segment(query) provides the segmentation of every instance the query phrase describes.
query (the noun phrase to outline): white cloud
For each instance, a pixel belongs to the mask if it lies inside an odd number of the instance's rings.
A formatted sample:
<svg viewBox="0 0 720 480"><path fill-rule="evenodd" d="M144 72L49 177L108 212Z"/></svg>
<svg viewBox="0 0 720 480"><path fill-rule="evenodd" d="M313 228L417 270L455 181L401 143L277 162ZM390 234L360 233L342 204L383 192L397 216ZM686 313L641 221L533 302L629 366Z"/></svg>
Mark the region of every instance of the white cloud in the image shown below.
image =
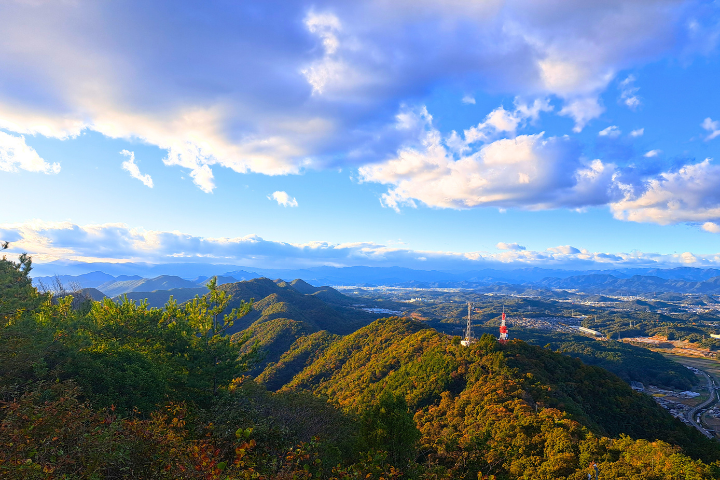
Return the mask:
<svg viewBox="0 0 720 480"><path fill-rule="evenodd" d="M468 252L422 251L367 242L336 244L320 241L301 243L289 243L266 240L256 235L231 238L224 237L216 238L194 236L180 232L153 231L133 228L123 224L78 225L67 222L47 222L36 220L28 223L0 224L0 238L11 240L9 254L24 252L29 253L37 266L56 260L86 262L142 262L152 264L186 262L226 264L270 268L296 268L326 265L333 266L404 266L425 269L480 268L500 265L596 268L619 266L670 267L679 265L720 266L720 254L663 254L638 252L624 253L592 252L566 245L539 251L510 249L499 252Z"/></svg>
<svg viewBox="0 0 720 480"><path fill-rule="evenodd" d="M295 198L289 196L286 192L282 191L277 191L268 196L268 198L277 201L278 204L287 207L297 207L298 203Z"/></svg>
<svg viewBox="0 0 720 480"><path fill-rule="evenodd" d="M641 102L640 98L635 94L639 91L639 87L633 86L636 79L634 75L629 75L626 79L620 82L620 91L621 89L620 99L626 106L632 110L636 110L640 106Z"/></svg>
<svg viewBox="0 0 720 480"><path fill-rule="evenodd" d="M582 159L574 143L567 137L545 137L543 133L493 141L469 152L469 146L456 158L446 147L448 140L457 142L457 134L444 141L440 133L432 125L432 118L424 111L415 116L426 123L418 145L401 148L395 157L385 162L359 168L361 180L391 185L389 191L381 196L383 205L398 210L401 204L411 204L417 200L434 207L461 209L480 206L513 207L536 209L600 205L609 201L611 183L615 170L615 166L598 160L588 161ZM512 131L515 125L507 119L507 111L499 109L494 112L500 120L491 120L492 114L484 123ZM483 129L465 131L467 144L476 139L482 139Z"/></svg>
<svg viewBox="0 0 720 480"><path fill-rule="evenodd" d="M462 103L467 104L476 104L476 102L475 98L471 95L466 95L461 99Z"/></svg>
<svg viewBox="0 0 720 480"><path fill-rule="evenodd" d="M587 80L587 72L583 71L582 67L574 62L548 58L538 62L542 81L549 90L562 93L573 91L579 88L583 88L582 84Z"/></svg>
<svg viewBox="0 0 720 480"><path fill-rule="evenodd" d="M621 130L616 126L611 126L604 129L597 134L600 136L606 136L610 138L616 138L621 135Z"/></svg>
<svg viewBox="0 0 720 480"><path fill-rule="evenodd" d="M568 208L579 209L589 206L607 205L618 220L667 224L686 222L720 222L720 168L710 163L710 158L699 164L686 165L679 169L650 175L636 172L632 166L622 170L599 159L590 160L583 157L579 148L569 137L546 137L543 133L491 140L499 132L513 135L517 126L515 113L498 108L478 126L465 131L465 140L455 132L445 138L433 125L432 117L424 108L417 111L403 111L402 124L419 136L418 141L406 145L387 161L362 167L359 171L361 181L388 184L388 191L381 196L381 204L399 211L402 205L414 207L418 201L432 207L460 209L478 207L538 209ZM605 130L603 135L618 136L620 130L613 126ZM661 154L659 150L647 152L646 157L651 158ZM478 146L472 141L485 142Z"/></svg>
<svg viewBox="0 0 720 480"><path fill-rule="evenodd" d="M718 223L710 222L706 222L702 225L702 229L708 232L713 233L720 233L720 226Z"/></svg>
<svg viewBox="0 0 720 480"><path fill-rule="evenodd" d="M638 129L631 131L630 136L635 137L639 137L643 135L644 133L644 128L639 128L641 129Z"/></svg>
<svg viewBox="0 0 720 480"><path fill-rule="evenodd" d="M145 185L150 188L153 188L153 182L151 176L148 174L141 174L138 166L135 162L134 152L131 152L127 150L122 150L120 153L125 156L130 158L122 163L122 169L128 171L132 177L138 179Z"/></svg>
<svg viewBox="0 0 720 480"><path fill-rule="evenodd" d="M469 145L478 142L486 142L498 136L498 134L507 134L514 135L517 129L529 121L533 122L537 120L541 112L547 112L552 111L552 107L547 99L535 99L532 104L527 104L516 98L514 102L515 109L511 111L505 110L502 105L488 114L485 119L476 126L471 127L463 132L464 142L460 151L467 150ZM457 142L459 138L452 131L450 142L447 144L458 151ZM430 120L432 119L426 113L426 117Z"/></svg>
<svg viewBox="0 0 720 480"><path fill-rule="evenodd" d="M556 253L560 253L566 255L571 255L580 254L581 252L580 250L574 247L569 245L564 245L566 246L562 246L552 247L547 249L548 252Z"/></svg>
<svg viewBox="0 0 720 480"><path fill-rule="evenodd" d="M343 23L336 14L327 12L321 13L312 10L306 15L304 23L308 31L321 40L323 56L301 66L299 72L312 88L312 96L327 101L342 103L349 100L356 103L366 95L362 91L368 89L382 89L388 80L386 70L370 64L362 57L366 53L364 41L345 32ZM375 63L380 58L375 58L369 63Z"/></svg>
<svg viewBox="0 0 720 480"><path fill-rule="evenodd" d="M707 117L700 126L711 133L705 138L706 142L715 138L720 135L720 121L712 121L710 117Z"/></svg>
<svg viewBox="0 0 720 480"><path fill-rule="evenodd" d="M696 256L689 252L685 252L680 255L680 257L682 262L686 264L693 264L697 263L698 259Z"/></svg>
<svg viewBox="0 0 720 480"><path fill-rule="evenodd" d="M522 118L513 112L506 111L502 106L489 113L484 121L476 126L464 131L464 136L467 143L470 144L480 141L486 141L496 133L509 133L514 134Z"/></svg>
<svg viewBox="0 0 720 480"><path fill-rule="evenodd" d="M205 9L200 24L194 16L181 16L170 2L148 10L142 2L131 0L119 6L83 0L68 2L46 2L41 10L20 2L3 3L0 25L4 40L0 48L3 70L14 74L0 86L0 128L17 133L70 139L89 129L111 137L142 141L168 151L165 164L188 169L199 188L210 193L214 187L211 169L220 167L272 175L298 173L307 168L338 167L338 162L373 162L398 149L405 139L387 127L393 108L437 87L461 85L467 91L485 90L523 97L555 96L561 105L560 114L573 118L577 132L604 111L597 98L621 71L640 66L665 54L683 51L696 40L677 34L694 20L692 31L708 33L711 27L694 1L646 0L642 2L596 1L569 3L546 0L503 2L364 1L339 3L318 0L311 11L303 2L272 3L247 0L247 9ZM347 152L368 152L361 160ZM133 36L127 37L127 25L133 25Z"/></svg>
<svg viewBox="0 0 720 480"><path fill-rule="evenodd" d="M526 247L520 245L516 243L511 243L499 242L496 246L497 249L501 250L522 251L526 250Z"/></svg>
<svg viewBox="0 0 720 480"><path fill-rule="evenodd" d="M213 179L214 177L212 171L206 163L205 165L199 165L195 166L190 173L191 178L193 178L193 182L203 191L206 193L210 193L214 190L215 186Z"/></svg>
<svg viewBox="0 0 720 480"><path fill-rule="evenodd" d="M334 54L337 50L340 44L335 33L341 29L341 23L335 14L327 13L320 14L312 12L306 16L305 23L309 31L318 35L323 40L323 44L326 54Z"/></svg>
<svg viewBox="0 0 720 480"><path fill-rule="evenodd" d="M337 34L341 29L341 24L338 18L330 13L318 14L310 11L305 20L305 24L309 32L317 35L322 41L324 55L322 59L305 68L301 72L312 87L313 93L319 95L323 93L327 84L341 81L348 68L344 62L335 56L340 44Z"/></svg>
<svg viewBox="0 0 720 480"><path fill-rule="evenodd" d="M522 101L517 96L514 101L515 111L515 115L524 120L529 120L531 123L537 121L541 112L550 112L554 110L552 106L547 98L536 98L531 105Z"/></svg>
<svg viewBox="0 0 720 480"><path fill-rule="evenodd" d="M59 173L61 168L58 163L50 164L43 160L36 151L25 143L25 138L22 136L16 137L0 131L0 171L11 172L15 172L19 169L31 172L37 172L49 174L55 174Z"/></svg>
<svg viewBox="0 0 720 480"><path fill-rule="evenodd" d="M657 157L663 151L656 149L648 151L644 155L644 157L648 158Z"/></svg>
<svg viewBox="0 0 720 480"><path fill-rule="evenodd" d="M714 222L720 219L720 167L711 163L711 158L699 163L685 166L676 172L665 172L639 186L621 185L624 196L622 200L609 204L614 215L617 219L639 222L650 222L664 225L682 222Z"/></svg>
<svg viewBox="0 0 720 480"><path fill-rule="evenodd" d="M574 132L580 132L586 125L589 121L600 116L605 110L600 104L598 98L592 95L591 97L577 98L567 102L558 114L568 116L575 120Z"/></svg>

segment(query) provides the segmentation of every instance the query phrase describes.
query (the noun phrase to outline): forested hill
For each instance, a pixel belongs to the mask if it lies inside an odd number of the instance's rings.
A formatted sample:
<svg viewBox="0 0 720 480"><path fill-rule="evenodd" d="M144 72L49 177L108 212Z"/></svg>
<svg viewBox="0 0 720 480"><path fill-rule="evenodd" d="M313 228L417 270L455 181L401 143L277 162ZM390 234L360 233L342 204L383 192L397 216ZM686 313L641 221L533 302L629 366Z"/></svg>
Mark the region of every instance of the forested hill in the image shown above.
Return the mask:
<svg viewBox="0 0 720 480"><path fill-rule="evenodd" d="M265 278L222 285L218 288L233 297L228 308L233 308L243 301L254 299L253 311L234 326L232 332L240 331L257 322L267 322L277 318L290 318L294 320L306 322L311 328L318 330L326 330L332 333L344 334L353 332L376 318L359 309L347 307L352 303L351 299L329 287L321 287L310 293L301 293L292 284L281 281L275 281Z"/></svg>
<svg viewBox="0 0 720 480"><path fill-rule="evenodd" d="M553 465L559 477L577 467L584 441L602 436L617 437L623 435L651 440L661 439L680 446L690 455L717 459L717 446L692 429L675 420L649 397L633 392L626 383L604 369L585 365L579 360L518 341L501 344L488 334L470 347L463 347L457 341L408 319L394 317L380 320L331 344L325 352L284 387L284 391L303 390L327 397L356 412L376 398L399 397L406 401L422 434L420 442L426 455L449 465L475 455L478 469L488 468L496 457L504 465L495 469L508 475L513 472L523 478L534 478L530 473ZM518 456L512 460L500 460L509 451ZM552 435L540 434L549 425L556 431ZM481 444L488 450L469 453Z"/></svg>
<svg viewBox="0 0 720 480"><path fill-rule="evenodd" d="M349 328L354 319L343 316L345 306L320 299L318 293L343 299L328 289L311 290L268 280L219 288L211 280L207 294L181 305L173 301L160 310L126 300L57 298L37 292L30 280L31 260L23 255L18 264L0 257L0 452L0 479L146 479L261 480L318 479L430 480L481 479L585 480L597 461L603 479L708 480L720 478L719 446L684 426L609 372L563 355L518 341L501 344L489 335L466 349L455 339L404 318L382 318L347 334L329 333L328 327ZM291 333L295 327L308 329L255 379L248 376L257 352L242 350L253 337L227 334L231 329L250 321L250 333L257 339L260 331ZM261 383L283 387L270 393ZM240 301L255 297L254 307Z"/></svg>
<svg viewBox="0 0 720 480"><path fill-rule="evenodd" d="M577 357L586 364L602 367L614 373L627 382L636 381L668 388L683 390L688 390L699 381L696 375L682 365L666 358L661 354L648 349L618 342L599 342L594 339L575 335L571 341L556 340L545 344L545 347L573 357Z"/></svg>
<svg viewBox="0 0 720 480"><path fill-rule="evenodd" d="M219 289L232 296L227 311L240 305L242 301L254 300L252 309L246 316L239 320L228 330L228 334L235 334L237 338L248 337L245 352L256 344L260 351L260 357L251 373L258 374L269 364L278 362L283 354L287 353L298 339L321 331L331 334L348 334L376 320L377 316L350 306L353 302L350 298L329 287L313 287L299 279L289 283L279 280L275 281L265 278L222 285ZM285 366L291 369L278 374L283 380L296 373L305 365L294 364Z"/></svg>

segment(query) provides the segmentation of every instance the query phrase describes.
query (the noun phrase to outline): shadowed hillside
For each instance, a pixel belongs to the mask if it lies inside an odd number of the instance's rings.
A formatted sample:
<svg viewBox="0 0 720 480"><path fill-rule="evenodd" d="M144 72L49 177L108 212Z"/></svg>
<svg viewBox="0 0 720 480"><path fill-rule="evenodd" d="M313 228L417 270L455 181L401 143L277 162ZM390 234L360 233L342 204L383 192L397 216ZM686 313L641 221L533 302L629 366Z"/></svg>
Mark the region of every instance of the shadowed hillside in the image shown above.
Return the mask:
<svg viewBox="0 0 720 480"><path fill-rule="evenodd" d="M329 287L321 287L310 293L301 293L290 284L282 281L276 282L266 278L262 278L225 285L218 287L233 296L229 308L237 307L241 301L255 300L253 311L234 326L232 332L237 332L251 326L281 318L287 318L304 322L316 331L325 330L337 334L348 334L373 321L377 317L361 310L346 306L352 303L352 299Z"/></svg>
<svg viewBox="0 0 720 480"><path fill-rule="evenodd" d="M139 303L146 300L150 308L162 308L169 300L171 296L179 303L183 303L193 299L197 296L202 296L208 292L207 287L195 287L193 288L178 288L166 290L158 290L149 292L145 291L137 292L129 292L114 298L118 300L124 295L129 299Z"/></svg>
<svg viewBox="0 0 720 480"><path fill-rule="evenodd" d="M150 279L143 278L135 280L116 281L114 280L100 285L96 288L111 298L124 293L135 292L152 292L158 290L165 290L181 288L197 288L198 284L194 282L175 276L164 275Z"/></svg>
<svg viewBox="0 0 720 480"><path fill-rule="evenodd" d="M341 335L351 333L375 320L377 316L346 305L353 303L351 299L329 287L313 287L298 279L293 283L307 293L300 292L292 284L282 281L274 281L264 278L223 285L218 288L233 296L228 308L234 308L240 305L242 301L254 300L251 312L235 323L228 333L233 334L238 338L246 334L251 337L245 348L247 352L256 342L260 348L261 360L251 373L259 374L267 364L278 362L283 354L289 350L295 341L307 335L322 331ZM288 374L281 374L282 379Z"/></svg>
<svg viewBox="0 0 720 480"><path fill-rule="evenodd" d="M326 331L320 331L311 334L297 338L282 355L277 362L270 363L256 379L270 390L277 390L287 383L291 381L293 377L316 360L336 341L340 339L339 336L331 334Z"/></svg>

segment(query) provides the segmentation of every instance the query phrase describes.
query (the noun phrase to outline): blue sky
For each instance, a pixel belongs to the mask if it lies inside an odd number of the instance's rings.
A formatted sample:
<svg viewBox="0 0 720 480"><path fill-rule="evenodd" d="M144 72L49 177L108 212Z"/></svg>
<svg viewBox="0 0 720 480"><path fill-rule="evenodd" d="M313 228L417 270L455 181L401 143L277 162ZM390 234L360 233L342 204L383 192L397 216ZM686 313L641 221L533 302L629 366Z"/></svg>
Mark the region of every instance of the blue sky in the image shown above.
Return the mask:
<svg viewBox="0 0 720 480"><path fill-rule="evenodd" d="M5 38L0 47L0 188L6 203L0 211L0 239L11 241L11 254L27 251L40 263L56 260L232 263L257 267L326 265L400 265L418 268L476 268L488 265L608 268L619 266L720 266L720 96L716 94L719 75L720 3L712 1L586 1L573 5L557 1L415 2L209 2L49 2L33 0L0 5L0 24Z"/></svg>

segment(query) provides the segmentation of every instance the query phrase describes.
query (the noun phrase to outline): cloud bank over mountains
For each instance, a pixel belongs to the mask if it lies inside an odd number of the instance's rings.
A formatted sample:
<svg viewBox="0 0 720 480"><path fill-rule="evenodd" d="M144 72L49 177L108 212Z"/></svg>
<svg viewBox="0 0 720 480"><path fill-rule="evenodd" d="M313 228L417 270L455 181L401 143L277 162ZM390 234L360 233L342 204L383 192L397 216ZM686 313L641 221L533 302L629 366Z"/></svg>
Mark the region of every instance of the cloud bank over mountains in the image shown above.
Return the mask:
<svg viewBox="0 0 720 480"><path fill-rule="evenodd" d="M297 244L266 240L255 235L233 238L204 238L181 233L134 229L122 224L87 225L81 226L66 222L49 222L36 221L22 224L0 224L0 237L10 242L9 255L27 252L33 255L34 261L42 263L60 260L119 263L128 262L169 263L178 262L231 264L262 268L299 268L317 266L402 266L425 270L436 269L462 269L467 270L497 266L520 267L535 266L582 269L624 267L672 267L677 266L720 267L720 254L704 255L687 253L675 254L658 254L638 252L622 253L594 252L568 245L552 247L542 251L531 251L516 243L498 243L494 252L477 251L473 252L422 251L367 242L335 244L320 241Z"/></svg>

